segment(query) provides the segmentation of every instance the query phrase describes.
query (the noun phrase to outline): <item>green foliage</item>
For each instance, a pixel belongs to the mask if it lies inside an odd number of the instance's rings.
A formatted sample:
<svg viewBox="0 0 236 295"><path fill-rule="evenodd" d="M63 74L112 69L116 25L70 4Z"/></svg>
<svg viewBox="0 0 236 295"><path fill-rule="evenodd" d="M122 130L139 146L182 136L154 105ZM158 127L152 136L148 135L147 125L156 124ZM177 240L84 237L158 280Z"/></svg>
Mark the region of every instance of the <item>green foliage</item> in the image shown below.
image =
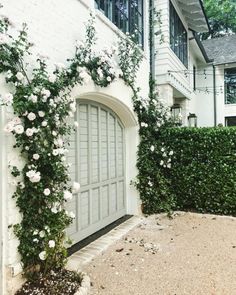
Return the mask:
<svg viewBox="0 0 236 295"><path fill-rule="evenodd" d="M85 43L81 42L77 44L74 57L66 61L71 63L67 66L58 63L53 73L48 68L46 59L42 57L32 62L31 68L36 64L34 68L29 71L24 57L31 54L30 50L31 46L27 38L27 28L25 24L16 39L8 33L10 22L5 18L0 20L0 73L5 73L6 81L13 90L1 98L1 104L13 108L14 116L7 124L4 129L7 133L12 133L15 138L14 148L18 149L25 163L23 169L13 166L9 166L12 175L16 180L16 189L13 195L22 217L22 222L13 226L14 232L20 241L18 249L20 253L25 275L29 278L36 278L40 275L46 276L52 270L62 268L66 261L67 254L66 247L67 239L65 233L66 229L74 219L74 213L65 211L65 204L71 198L74 190L78 189L79 184L74 182L74 188L68 184L70 180L65 156L66 150L66 139L73 127L69 123L76 109L76 100L69 95L75 85L87 83L91 80L98 86L107 87L116 78L121 77L128 86L133 90L134 100L138 97L138 89L135 85L136 74L142 59L142 54L138 46L127 36L121 36L118 46L118 66L114 56L117 48L105 48L99 52L96 51L96 33L94 25L94 16L87 23ZM124 51L127 56L127 49L130 55L125 63L123 59ZM119 64L121 69L117 70Z"/></svg>
<svg viewBox="0 0 236 295"><path fill-rule="evenodd" d="M167 200L167 203L172 210L193 210L199 212L204 212L229 215L236 215L236 172L235 168L236 162L236 128L167 128L162 130L156 140L156 146L160 148L165 147L161 158L159 150L157 149L151 160L150 156L147 164L151 172L151 177L156 177L157 173L162 173L168 188L161 186L157 188L160 192L161 198ZM148 209L150 208L157 212L161 209L155 203L156 197L156 193L154 192L145 197ZM169 149L174 152L171 161L171 168L167 170L161 162L164 153L168 154Z"/></svg>
<svg viewBox="0 0 236 295"><path fill-rule="evenodd" d="M142 202L144 212L150 214L163 211L170 211L173 206L172 202L174 202L173 196L170 190L170 182L168 178L169 170L171 166L171 162L172 150L166 150L163 145L159 146L157 139L165 128L174 126L175 124L172 120L169 107L165 106L163 101L158 98L158 94L155 90L155 82L150 79L150 89L149 98L145 100L135 100L134 107L138 116L140 127L139 131L140 137L140 142L138 150L138 158L137 162L138 174L134 184L139 191ZM163 165L160 170L156 164L161 162Z"/></svg>
<svg viewBox="0 0 236 295"><path fill-rule="evenodd" d="M209 19L209 23L211 28L211 32L203 34L203 39L207 39L210 35L212 39L213 38L224 36L224 35L232 33L236 33L236 20L235 16L236 12L236 4L235 0L204 0L204 5L207 15Z"/></svg>

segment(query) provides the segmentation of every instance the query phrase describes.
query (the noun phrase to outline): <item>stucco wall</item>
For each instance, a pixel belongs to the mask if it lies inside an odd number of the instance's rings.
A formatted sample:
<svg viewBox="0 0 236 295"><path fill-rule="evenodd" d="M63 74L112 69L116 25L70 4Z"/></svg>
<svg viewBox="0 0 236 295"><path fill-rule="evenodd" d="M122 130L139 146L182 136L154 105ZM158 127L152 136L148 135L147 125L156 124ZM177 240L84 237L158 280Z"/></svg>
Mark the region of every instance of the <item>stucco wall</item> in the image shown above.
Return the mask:
<svg viewBox="0 0 236 295"><path fill-rule="evenodd" d="M72 57L74 53L74 45L77 39L82 41L85 33L84 24L89 18L90 9L94 10L94 0L74 0L30 0L5 0L1 1L3 5L2 13L10 18L15 24L18 29L23 22L28 23L29 31L28 30L29 38L35 45L33 49L34 54L38 53L49 56L51 66L55 63L66 63L66 59ZM127 172L126 179L127 185L128 213L137 213L138 209L139 201L137 192L133 188L129 186L130 180L134 178L137 172L135 167L137 146L138 142L137 122L132 106L132 92L122 81L118 81L105 89L95 87L92 83L78 89L74 89L73 94L76 98L91 99L99 101L104 104L108 105L114 112L117 112L126 127L126 154ZM0 135L4 150L1 155L3 168L1 176L1 181L2 185L1 189L2 201L3 236L4 244L3 254L4 266L14 272L15 276L20 271L19 256L17 253L17 248L18 242L11 231L7 230L7 226L18 222L20 218L14 202L11 198L14 189L10 175L7 168L8 162L11 161L17 164L20 160L17 152L11 148L14 141L12 135L6 135L1 132ZM96 10L96 29L98 33L98 48L115 44L117 40L117 35L118 29L100 12ZM144 60L138 75L138 84L142 91L142 95L146 96L148 93L149 64L148 55L148 37L146 33L145 40L145 45ZM11 110L2 109L1 126L4 126L12 114ZM147 17L148 8L146 5L144 9L145 13L145 32L148 32L148 15ZM8 91L5 87L3 78L0 87L2 94ZM6 281L5 279L4 288L1 294L6 294Z"/></svg>

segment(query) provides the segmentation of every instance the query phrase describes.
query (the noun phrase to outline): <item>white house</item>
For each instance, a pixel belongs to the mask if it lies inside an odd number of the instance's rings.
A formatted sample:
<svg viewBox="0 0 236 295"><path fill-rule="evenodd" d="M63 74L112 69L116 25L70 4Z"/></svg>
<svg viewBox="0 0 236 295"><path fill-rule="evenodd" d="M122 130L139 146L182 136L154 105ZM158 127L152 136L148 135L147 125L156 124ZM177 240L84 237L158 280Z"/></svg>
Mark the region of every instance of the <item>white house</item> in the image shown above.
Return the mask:
<svg viewBox="0 0 236 295"><path fill-rule="evenodd" d="M176 0L160 0L154 1L156 10L160 13L161 22L157 24L156 30L160 30L159 37L155 39L154 45L156 53L154 61L155 63L155 75L160 95L160 97L167 102L170 107L173 107L173 112L180 112L181 107L182 120L183 124L187 126L187 119L189 112L198 108L197 103L197 98L198 94L196 90L196 84L199 84L198 79L199 78L196 74L199 68L206 66L209 60L201 43L198 38L196 33L209 31L209 27L203 6L201 1L197 0L190 1Z"/></svg>
<svg viewBox="0 0 236 295"><path fill-rule="evenodd" d="M68 231L70 237L76 243L126 214L138 214L140 204L137 192L129 183L136 175L136 153L139 140L137 119L133 110L132 99L132 91L120 79L103 89L90 82L85 86L79 86L72 90L72 94L77 100L77 107L76 118L80 126L78 133L71 136L68 160L71 164L71 178L81 183L81 191L68 206L76 215L75 221ZM66 59L72 57L74 53L76 40L83 40L85 33L84 23L89 19L90 11L94 11L96 18L96 30L98 34L98 49L116 44L118 35L133 30L134 26L139 30L139 41L143 46L144 59L138 73L137 82L140 87L143 97L148 95L149 80L148 15L149 8L146 0L125 1L125 7L120 7L116 1L72 0L30 0L2 0L2 13L11 19L17 28L23 23L27 23L28 27L29 38L34 44L33 50L35 55L38 53L49 56L50 63L66 63ZM1 241L0 246L0 272L1 276L0 287L0 294L12 294L17 286L18 275L21 271L20 258L17 252L18 242L9 226L16 223L21 219L12 196L14 189L14 184L8 169L8 163L20 164L19 154L12 147L14 140L12 135L7 135L3 132L3 128L12 115L12 110L1 106L0 127L0 180L1 209L0 228ZM1 93L4 94L8 90L1 76ZM131 17L133 12L136 18Z"/></svg>
<svg viewBox="0 0 236 295"><path fill-rule="evenodd" d="M203 41L203 45L209 58L213 60L212 64L206 67L205 71L206 75L206 79L204 79L206 86L213 84L213 89L209 89L209 92L205 96L204 103L202 100L203 108L207 106L207 101L215 101L214 108L214 125L232 126L236 126L236 57L235 51L236 45L236 35L232 35L219 38L208 40ZM201 75L205 73L199 73Z"/></svg>
<svg viewBox="0 0 236 295"><path fill-rule="evenodd" d="M208 22L203 5L201 0L186 1L182 0L159 0L154 2L155 8L160 13L160 21L155 28L158 34L154 41L154 49L156 53L154 60L155 68L155 74L160 96L172 109L173 116L181 115L181 121L184 126L195 125L203 127L220 125L227 126L235 126L236 109L235 92L235 85L236 81L235 76L236 57L235 53L236 39L235 35L216 39L212 39L201 42L197 33L208 32L209 28Z"/></svg>
<svg viewBox="0 0 236 295"><path fill-rule="evenodd" d="M77 101L76 119L81 127L71 136L68 160L72 165L70 169L71 178L81 184L80 193L67 205L76 215L76 219L67 232L75 244L126 214L135 214L139 212L140 203L137 192L129 183L136 177L136 154L139 141L137 119L133 109L131 89L124 84L123 80L119 79L106 88L99 87L90 82L83 86L76 86L72 91L72 95ZM176 116L181 112L183 125L187 125L192 113L197 116L198 126L213 126L218 124L235 125L236 110L235 89L231 84L235 82L236 56L231 45L231 52L225 44L236 44L236 38L228 39L209 40L201 44L196 33L209 31L208 23L201 0L154 0L154 6L161 16L161 33L154 41L155 57L152 61L160 95L168 104ZM89 19L91 11L95 13L98 41L97 50L117 44L118 35L138 29L138 42L142 45L144 58L138 73L137 83L141 90L141 95L147 98L149 89L149 1L137 0L128 1L102 0L30 0L2 0L2 13L11 19L19 29L22 23L27 23L30 40L34 43L33 52L48 56L51 67L56 63L66 63L66 59L73 56L76 40L83 41L85 30L84 23ZM3 128L13 115L11 108L1 107L0 112L0 194L1 198L0 233L0 294L13 294L18 285L19 275L21 271L20 257L17 251L18 242L9 226L20 221L20 215L12 198L15 187L8 168L9 164L18 166L22 165L18 152L13 149L14 139L12 135L3 132ZM0 93L4 95L8 90L3 75L0 79ZM160 35L165 39L160 43ZM216 48L220 47L222 51L217 52Z"/></svg>

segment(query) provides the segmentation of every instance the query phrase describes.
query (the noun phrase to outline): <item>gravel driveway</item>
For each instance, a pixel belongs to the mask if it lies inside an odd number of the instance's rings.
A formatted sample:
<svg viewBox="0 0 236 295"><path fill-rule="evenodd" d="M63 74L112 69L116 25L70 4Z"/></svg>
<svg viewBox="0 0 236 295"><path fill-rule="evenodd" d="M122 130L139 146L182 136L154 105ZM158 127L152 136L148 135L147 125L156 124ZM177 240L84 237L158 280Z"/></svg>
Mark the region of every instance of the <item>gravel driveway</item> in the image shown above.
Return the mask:
<svg viewBox="0 0 236 295"><path fill-rule="evenodd" d="M121 240L112 245L107 251L93 260L90 264L85 267L85 271L90 275L93 285L91 295L167 295L199 294L210 295L232 295L236 294L236 218L186 213L175 213L173 219L169 219L164 215L157 215L144 218L142 223L137 227L131 231Z"/></svg>

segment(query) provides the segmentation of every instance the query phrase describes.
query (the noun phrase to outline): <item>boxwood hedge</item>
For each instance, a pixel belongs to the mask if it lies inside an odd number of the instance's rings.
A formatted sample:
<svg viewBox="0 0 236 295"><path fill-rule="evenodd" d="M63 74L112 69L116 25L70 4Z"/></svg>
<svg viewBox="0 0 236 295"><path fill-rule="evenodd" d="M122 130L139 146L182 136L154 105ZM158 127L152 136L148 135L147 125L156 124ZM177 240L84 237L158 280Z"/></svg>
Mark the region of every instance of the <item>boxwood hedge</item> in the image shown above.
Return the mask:
<svg viewBox="0 0 236 295"><path fill-rule="evenodd" d="M144 211L148 213L152 213L162 211L167 209L178 210L189 210L219 214L236 215L236 128L221 128L165 128L159 133L154 145L147 153L147 145L145 148L145 142L140 145L138 166L140 171L137 184L142 198ZM170 158L167 162L166 157ZM169 162L169 168L166 167ZM145 181L148 175L149 179Z"/></svg>

